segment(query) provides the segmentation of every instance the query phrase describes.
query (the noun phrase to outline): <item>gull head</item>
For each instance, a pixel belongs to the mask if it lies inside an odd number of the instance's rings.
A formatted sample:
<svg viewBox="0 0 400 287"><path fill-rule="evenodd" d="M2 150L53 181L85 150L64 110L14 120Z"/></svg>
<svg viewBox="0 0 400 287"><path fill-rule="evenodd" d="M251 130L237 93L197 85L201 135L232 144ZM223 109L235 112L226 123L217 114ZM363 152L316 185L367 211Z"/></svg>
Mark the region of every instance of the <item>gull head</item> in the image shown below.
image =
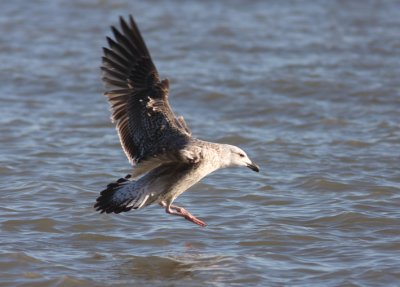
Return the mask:
<svg viewBox="0 0 400 287"><path fill-rule="evenodd" d="M244 151L238 147L231 145L226 145L226 147L229 151L229 157L228 155L226 166L244 166L249 168L254 171L259 172L259 166L253 162L252 162Z"/></svg>

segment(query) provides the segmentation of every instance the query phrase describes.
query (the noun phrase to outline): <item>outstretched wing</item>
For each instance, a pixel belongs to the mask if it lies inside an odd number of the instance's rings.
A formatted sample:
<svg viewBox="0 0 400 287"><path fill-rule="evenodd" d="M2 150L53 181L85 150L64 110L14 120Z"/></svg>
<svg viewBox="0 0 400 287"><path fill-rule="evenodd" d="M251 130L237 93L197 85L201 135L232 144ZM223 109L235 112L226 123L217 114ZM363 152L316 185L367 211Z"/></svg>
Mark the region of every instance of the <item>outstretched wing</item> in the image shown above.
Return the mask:
<svg viewBox="0 0 400 287"><path fill-rule="evenodd" d="M116 125L121 144L125 153L132 164L156 157L160 154L170 150L179 150L183 148L190 138L190 132L182 117L176 118L168 102L169 83L167 79L161 81L156 68L153 63L150 55L136 24L130 15L128 23L120 16L120 30L111 27L115 40L107 37L109 48L103 48L104 54L102 61L103 80L111 89L105 93L111 105L112 115L112 120Z"/></svg>

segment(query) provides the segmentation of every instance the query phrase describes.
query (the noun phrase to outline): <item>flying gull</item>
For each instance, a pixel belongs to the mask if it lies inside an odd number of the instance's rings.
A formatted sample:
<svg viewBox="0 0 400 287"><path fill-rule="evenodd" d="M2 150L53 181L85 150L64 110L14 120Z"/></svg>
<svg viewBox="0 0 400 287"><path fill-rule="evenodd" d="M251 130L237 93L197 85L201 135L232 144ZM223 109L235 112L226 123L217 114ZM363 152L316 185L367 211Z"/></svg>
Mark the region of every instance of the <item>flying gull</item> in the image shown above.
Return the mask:
<svg viewBox="0 0 400 287"><path fill-rule="evenodd" d="M142 208L151 204L157 203L164 207L167 213L180 216L203 227L207 225L183 208L172 204L177 197L204 177L221 168L236 166L244 166L258 172L260 168L250 160L244 151L236 146L203 141L192 136L191 132L182 117L176 117L170 106L168 99L169 89L169 83L167 79L161 80L144 41L134 20L131 15L127 22L120 16L120 29L111 27L115 39L107 38L109 48L103 48L104 54L102 61L103 80L110 89L104 93L111 106L112 120L116 125L121 145L130 162L134 167L132 174L118 180L108 185L106 189L101 192L94 206L98 211L109 213L119 213Z"/></svg>

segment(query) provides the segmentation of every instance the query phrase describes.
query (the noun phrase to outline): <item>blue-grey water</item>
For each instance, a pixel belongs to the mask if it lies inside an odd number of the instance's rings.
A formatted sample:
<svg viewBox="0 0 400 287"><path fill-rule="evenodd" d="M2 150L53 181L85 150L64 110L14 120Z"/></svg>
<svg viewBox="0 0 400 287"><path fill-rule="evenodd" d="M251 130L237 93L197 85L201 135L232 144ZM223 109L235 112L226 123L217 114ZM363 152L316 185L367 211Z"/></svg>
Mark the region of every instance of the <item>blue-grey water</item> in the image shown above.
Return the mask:
<svg viewBox="0 0 400 287"><path fill-rule="evenodd" d="M16 0L0 2L0 286L400 286L400 1L254 1L27 1ZM214 173L182 195L176 202L209 224L205 229L180 218L168 215L158 205L119 215L97 214L91 206L105 185L130 172L130 166L120 147L105 98L99 69L101 54L110 25L118 24L118 15L135 16L161 76L170 78L170 101L176 113L184 116L195 136L202 139L239 145L261 166L261 174L238 168L227 169Z"/></svg>

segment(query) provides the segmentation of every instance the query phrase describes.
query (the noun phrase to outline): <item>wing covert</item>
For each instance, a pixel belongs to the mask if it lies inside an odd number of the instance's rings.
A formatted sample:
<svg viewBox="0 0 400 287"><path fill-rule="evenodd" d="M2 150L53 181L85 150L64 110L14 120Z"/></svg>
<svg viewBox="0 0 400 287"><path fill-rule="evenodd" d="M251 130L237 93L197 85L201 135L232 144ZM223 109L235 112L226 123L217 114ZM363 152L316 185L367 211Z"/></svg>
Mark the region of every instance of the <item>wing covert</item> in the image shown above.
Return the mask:
<svg viewBox="0 0 400 287"><path fill-rule="evenodd" d="M175 116L168 102L169 84L167 79L161 81L159 75L137 26L131 15L128 23L120 16L120 22L121 30L112 27L114 39L107 37L109 48L103 48L104 55L102 61L103 80L110 89L105 93L111 106L112 114L112 120L116 125L121 144L129 160L133 164L172 150L182 149L190 138L190 132L183 118Z"/></svg>

